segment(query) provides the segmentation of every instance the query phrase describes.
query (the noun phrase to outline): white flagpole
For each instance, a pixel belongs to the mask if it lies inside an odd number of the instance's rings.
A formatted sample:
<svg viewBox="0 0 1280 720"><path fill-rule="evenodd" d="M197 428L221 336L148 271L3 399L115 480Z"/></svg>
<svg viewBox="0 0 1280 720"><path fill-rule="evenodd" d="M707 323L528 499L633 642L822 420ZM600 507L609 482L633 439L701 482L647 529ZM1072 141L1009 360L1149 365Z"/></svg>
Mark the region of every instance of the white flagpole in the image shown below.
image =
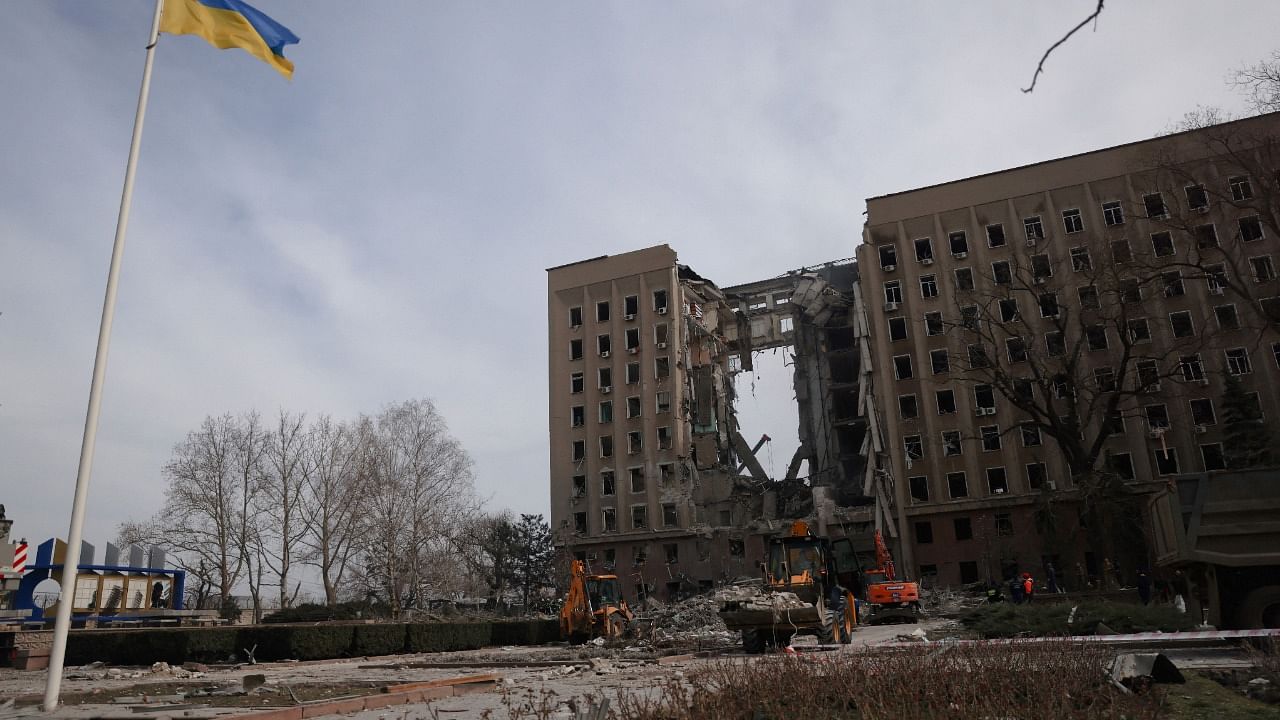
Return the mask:
<svg viewBox="0 0 1280 720"><path fill-rule="evenodd" d="M96 439L96 435L116 297L118 276L124 247L137 161L163 4L163 0L156 0L154 15L146 51L144 70L127 164L101 320L70 524L62 570L61 589L49 662L47 682L43 707L47 713L57 709L78 568L84 515Z"/></svg>

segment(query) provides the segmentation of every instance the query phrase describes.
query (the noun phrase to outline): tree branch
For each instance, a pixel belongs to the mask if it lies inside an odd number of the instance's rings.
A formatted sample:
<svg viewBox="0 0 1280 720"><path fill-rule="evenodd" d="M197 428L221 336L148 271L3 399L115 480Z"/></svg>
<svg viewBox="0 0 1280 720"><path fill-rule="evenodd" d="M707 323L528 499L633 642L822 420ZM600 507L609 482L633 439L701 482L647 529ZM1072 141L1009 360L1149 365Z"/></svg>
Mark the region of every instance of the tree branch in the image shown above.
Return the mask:
<svg viewBox="0 0 1280 720"><path fill-rule="evenodd" d="M1043 55L1037 67L1030 86L1021 90L1024 93L1032 93L1039 76L1043 71L1044 65L1050 54L1057 48L1064 43L1074 34L1090 22L1095 20L1102 12L1105 0L1099 0L1095 11L1087 17L1064 36L1052 45Z"/></svg>

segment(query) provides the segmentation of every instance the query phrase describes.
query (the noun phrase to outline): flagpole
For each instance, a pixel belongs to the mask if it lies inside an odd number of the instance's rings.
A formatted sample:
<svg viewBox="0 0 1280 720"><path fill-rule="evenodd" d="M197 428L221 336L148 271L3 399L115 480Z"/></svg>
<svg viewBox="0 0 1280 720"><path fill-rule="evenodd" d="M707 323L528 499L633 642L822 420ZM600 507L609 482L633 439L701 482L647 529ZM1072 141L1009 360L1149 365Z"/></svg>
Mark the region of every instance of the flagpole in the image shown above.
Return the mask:
<svg viewBox="0 0 1280 720"><path fill-rule="evenodd" d="M156 0L152 25L146 52L144 68L125 176L104 301L75 489L72 513L62 568L61 588L49 661L47 682L43 706L47 713L57 708L74 597L88 487L94 454L98 421L115 305L119 272L125 241L137 163L163 4L164 0Z"/></svg>

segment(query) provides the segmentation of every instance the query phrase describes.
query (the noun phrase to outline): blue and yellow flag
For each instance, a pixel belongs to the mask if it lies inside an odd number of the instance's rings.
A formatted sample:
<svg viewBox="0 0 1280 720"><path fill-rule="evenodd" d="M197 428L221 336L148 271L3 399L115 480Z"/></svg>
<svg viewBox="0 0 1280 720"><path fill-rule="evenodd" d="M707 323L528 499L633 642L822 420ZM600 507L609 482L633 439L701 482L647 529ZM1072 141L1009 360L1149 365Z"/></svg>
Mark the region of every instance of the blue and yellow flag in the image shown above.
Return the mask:
<svg viewBox="0 0 1280 720"><path fill-rule="evenodd" d="M240 48L271 65L287 78L292 78L294 65L283 56L284 45L299 43L299 38L286 28L263 13L239 0L165 0L159 31L171 34L193 34L201 37L217 48Z"/></svg>

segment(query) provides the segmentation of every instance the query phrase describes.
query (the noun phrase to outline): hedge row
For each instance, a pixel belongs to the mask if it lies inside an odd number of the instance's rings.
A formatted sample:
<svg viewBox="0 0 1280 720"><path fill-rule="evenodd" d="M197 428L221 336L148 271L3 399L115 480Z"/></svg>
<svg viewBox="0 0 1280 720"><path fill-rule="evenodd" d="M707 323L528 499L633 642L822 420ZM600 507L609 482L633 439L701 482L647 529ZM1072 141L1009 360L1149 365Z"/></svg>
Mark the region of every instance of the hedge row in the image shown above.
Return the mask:
<svg viewBox="0 0 1280 720"><path fill-rule="evenodd" d="M1100 623L1116 633L1159 632L1173 632L1191 630L1195 624L1193 617L1167 606L1149 606L1101 601L1073 603L1036 603L1018 605L1003 603L983 605L965 614L961 619L962 624L984 638L1037 637L1049 636L1092 635L1098 633Z"/></svg>
<svg viewBox="0 0 1280 720"><path fill-rule="evenodd" d="M268 625L208 628L166 628L123 630L86 630L72 632L68 638L66 661L69 666L99 661L114 665L149 665L160 660L175 665L190 661L207 662L244 661L244 649L253 649L258 662L289 659L309 660L394 654L405 652L423 653L473 649L490 646L542 644L559 640L559 626L556 620L487 622L466 622L292 625Z"/></svg>

